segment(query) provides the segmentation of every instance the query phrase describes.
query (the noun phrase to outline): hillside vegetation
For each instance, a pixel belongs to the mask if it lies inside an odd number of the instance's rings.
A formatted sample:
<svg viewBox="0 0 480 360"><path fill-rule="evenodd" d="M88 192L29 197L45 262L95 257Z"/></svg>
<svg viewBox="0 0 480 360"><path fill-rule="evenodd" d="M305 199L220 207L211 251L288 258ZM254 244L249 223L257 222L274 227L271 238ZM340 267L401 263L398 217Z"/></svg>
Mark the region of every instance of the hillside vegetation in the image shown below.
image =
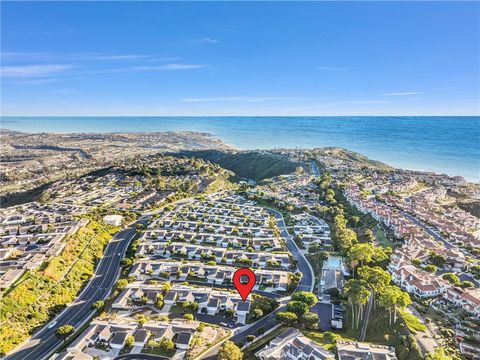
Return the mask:
<svg viewBox="0 0 480 360"><path fill-rule="evenodd" d="M80 229L67 240L67 245L61 254L53 258L39 269L29 272L27 276L3 298L0 304L0 355L5 354L23 341L38 328L42 326L74 299L83 286L93 274L96 263L103 253L104 248L118 228L91 220L88 225Z"/></svg>
<svg viewBox="0 0 480 360"><path fill-rule="evenodd" d="M187 151L179 153L184 156L201 158L217 164L224 168L232 171L239 176L245 178L252 179L257 181L289 173L294 172L298 164L294 163L282 155L264 151L243 151L239 152L211 150L204 150L200 151Z"/></svg>
<svg viewBox="0 0 480 360"><path fill-rule="evenodd" d="M313 154L321 156L321 160L329 159L342 160L353 165L363 167L374 168L379 170L388 171L394 170L394 168L386 164L379 161L373 160L359 153L348 150L343 148L335 147L327 147L323 148L318 148L313 150Z"/></svg>

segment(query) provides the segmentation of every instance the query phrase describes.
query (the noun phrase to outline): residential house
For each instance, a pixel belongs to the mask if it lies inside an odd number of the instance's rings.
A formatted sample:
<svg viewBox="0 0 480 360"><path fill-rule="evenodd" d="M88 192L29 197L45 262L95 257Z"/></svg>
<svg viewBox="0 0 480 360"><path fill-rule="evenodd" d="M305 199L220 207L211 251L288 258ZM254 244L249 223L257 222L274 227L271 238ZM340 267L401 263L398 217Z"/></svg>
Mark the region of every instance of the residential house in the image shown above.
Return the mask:
<svg viewBox="0 0 480 360"><path fill-rule="evenodd" d="M264 360L331 360L335 359L335 355L306 337L298 330L294 328L289 328L272 340L270 342L267 346L255 354L259 359Z"/></svg>

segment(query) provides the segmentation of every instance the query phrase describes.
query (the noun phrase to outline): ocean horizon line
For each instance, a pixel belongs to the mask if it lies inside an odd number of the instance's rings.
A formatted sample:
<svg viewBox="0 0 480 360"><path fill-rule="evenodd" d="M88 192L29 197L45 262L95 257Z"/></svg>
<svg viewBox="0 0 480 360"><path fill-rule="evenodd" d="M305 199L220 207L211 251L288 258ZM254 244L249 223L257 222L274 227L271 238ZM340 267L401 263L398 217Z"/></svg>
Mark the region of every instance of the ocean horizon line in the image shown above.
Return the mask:
<svg viewBox="0 0 480 360"><path fill-rule="evenodd" d="M462 176L469 181L480 182L480 116L287 116L105 116L1 116L0 122L1 129L28 133L137 133L183 131L206 133L240 150L291 148L301 148L310 149L324 147L338 147L350 150L401 169L416 169L455 176Z"/></svg>
<svg viewBox="0 0 480 360"><path fill-rule="evenodd" d="M434 117L439 118L451 117L462 118L480 118L480 114L476 115L0 115L0 119L5 118L93 118L91 117L100 118L115 118L119 117L126 118L132 117L141 118L173 118L171 117L180 118L203 118L207 117L212 118L286 118L386 118L430 118Z"/></svg>

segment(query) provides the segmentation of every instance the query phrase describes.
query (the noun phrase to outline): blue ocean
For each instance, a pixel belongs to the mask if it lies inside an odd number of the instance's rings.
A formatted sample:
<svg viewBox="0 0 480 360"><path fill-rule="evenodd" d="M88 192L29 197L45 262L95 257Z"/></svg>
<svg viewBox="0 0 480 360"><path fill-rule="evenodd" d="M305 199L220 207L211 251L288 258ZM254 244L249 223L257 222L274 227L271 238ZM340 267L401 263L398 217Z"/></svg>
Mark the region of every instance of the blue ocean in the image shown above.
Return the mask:
<svg viewBox="0 0 480 360"><path fill-rule="evenodd" d="M464 176L467 180L480 182L480 117L444 117L1 117L1 128L26 132L56 132L60 133L77 132L140 132L163 131L196 131L207 132L229 144L241 149L268 149L285 147L298 148L309 148L329 146L341 147L361 153L371 158L400 168L431 171Z"/></svg>

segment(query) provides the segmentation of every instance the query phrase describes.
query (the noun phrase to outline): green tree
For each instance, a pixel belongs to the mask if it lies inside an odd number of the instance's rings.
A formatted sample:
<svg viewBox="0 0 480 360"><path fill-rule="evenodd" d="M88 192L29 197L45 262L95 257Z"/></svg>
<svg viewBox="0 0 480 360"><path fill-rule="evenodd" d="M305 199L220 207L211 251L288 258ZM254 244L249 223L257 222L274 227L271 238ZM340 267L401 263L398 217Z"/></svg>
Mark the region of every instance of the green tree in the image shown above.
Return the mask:
<svg viewBox="0 0 480 360"><path fill-rule="evenodd" d="M137 316L137 321L141 328L146 322L148 322L150 318L145 315L141 314Z"/></svg>
<svg viewBox="0 0 480 360"><path fill-rule="evenodd" d="M157 341L152 339L147 342L147 347L151 349L158 349L160 347L160 343Z"/></svg>
<svg viewBox="0 0 480 360"><path fill-rule="evenodd" d="M353 244L357 243L357 238L356 234L353 230L346 228L347 221L343 214L338 214L334 217L333 234L334 246L339 250L344 252L351 248Z"/></svg>
<svg viewBox="0 0 480 360"><path fill-rule="evenodd" d="M388 310L389 314L389 325L392 326L392 310L395 306L397 293L396 292L396 288L393 286L388 286L383 290L381 294L379 294L379 299L378 299L380 306Z"/></svg>
<svg viewBox="0 0 480 360"><path fill-rule="evenodd" d="M421 260L417 258L413 258L415 259L411 259L413 260L411 261L414 266L419 267L421 263Z"/></svg>
<svg viewBox="0 0 480 360"><path fill-rule="evenodd" d="M175 345L174 343L171 339L163 338L160 342L159 346L162 350L167 351L172 351L175 349Z"/></svg>
<svg viewBox="0 0 480 360"><path fill-rule="evenodd" d="M237 346L232 342L227 340L224 343L220 348L218 352L218 360L242 360L243 358L243 354L239 347Z"/></svg>
<svg viewBox="0 0 480 360"><path fill-rule="evenodd" d="M332 185L332 176L330 173L326 172L321 174L318 184L321 190L325 190Z"/></svg>
<svg viewBox="0 0 480 360"><path fill-rule="evenodd" d="M319 321L319 319L318 314L311 312L307 312L309 313L304 314L301 321L304 325L305 327L309 329L313 329L317 328Z"/></svg>
<svg viewBox="0 0 480 360"><path fill-rule="evenodd" d="M312 306L313 306L318 302L318 298L317 297L314 293L305 291L301 291L294 293L291 298L291 300L296 301L300 301L306 304L311 307Z"/></svg>
<svg viewBox="0 0 480 360"><path fill-rule="evenodd" d="M384 267L388 265L392 252L392 248L388 247L374 247L375 251L373 256L372 257L371 263Z"/></svg>
<svg viewBox="0 0 480 360"><path fill-rule="evenodd" d="M397 312L398 308L404 308L412 303L410 298L408 294L396 286L390 285L385 287L379 295L379 303L382 307L387 309L389 312L389 322L391 327L396 322L397 318ZM393 320L392 317L392 310L393 312Z"/></svg>
<svg viewBox="0 0 480 360"><path fill-rule="evenodd" d="M351 224L355 227L357 227L357 226L360 221L360 217L355 215L351 217L350 220L353 224Z"/></svg>
<svg viewBox="0 0 480 360"><path fill-rule="evenodd" d="M325 198L327 203L331 205L336 204L335 193L333 189L327 189Z"/></svg>
<svg viewBox="0 0 480 360"><path fill-rule="evenodd" d="M372 292L372 295L374 299L374 306L376 302L377 294L381 292L391 281L391 277L389 273L378 266L371 267L367 266L363 266L358 269L358 278L364 280Z"/></svg>
<svg viewBox="0 0 480 360"><path fill-rule="evenodd" d="M104 302L105 301L99 300L97 301L92 304L92 308L97 310L103 308L104 304Z"/></svg>
<svg viewBox="0 0 480 360"><path fill-rule="evenodd" d="M127 267L131 265L132 265L133 262L132 259L128 258L123 258L121 262L122 266Z"/></svg>
<svg viewBox="0 0 480 360"><path fill-rule="evenodd" d="M352 246L348 252L348 259L352 265L353 271L353 275L355 278L355 269L359 263L361 267L366 263L370 262L375 253L375 248L372 244L368 243L359 243Z"/></svg>
<svg viewBox="0 0 480 360"><path fill-rule="evenodd" d="M163 292L166 293L170 290L172 286L170 282L167 282L163 284L162 289Z"/></svg>
<svg viewBox="0 0 480 360"><path fill-rule="evenodd" d="M63 338L64 342L66 342L67 337L74 331L74 327L68 323L57 328L56 333L56 335L62 338Z"/></svg>
<svg viewBox="0 0 480 360"><path fill-rule="evenodd" d="M122 290L128 285L128 280L126 279L121 279L117 281L116 286L117 289Z"/></svg>
<svg viewBox="0 0 480 360"><path fill-rule="evenodd" d="M190 308L189 306L190 310L194 313L197 312L199 308L199 304L198 303L194 301L195 302L190 303Z"/></svg>
<svg viewBox="0 0 480 360"><path fill-rule="evenodd" d="M352 329L354 328L356 322L356 327L358 330L360 319L363 319L363 314L364 308L368 301L370 294L370 290L367 283L363 280L359 279L349 279L345 284L344 293L347 297L347 302L351 305L352 319Z"/></svg>
<svg viewBox="0 0 480 360"><path fill-rule="evenodd" d="M454 285L458 285L460 283L460 279L459 278L456 274L452 273L444 273L442 276L443 279L448 281L450 283Z"/></svg>
<svg viewBox="0 0 480 360"><path fill-rule="evenodd" d="M426 266L425 267L425 271L429 272L430 273L434 273L436 272L438 268L434 265L430 264Z"/></svg>
<svg viewBox="0 0 480 360"><path fill-rule="evenodd" d="M276 313L276 319L281 323L287 326L291 326L295 324L298 320L298 318L296 314L292 312L287 312L289 311L285 312L280 312Z"/></svg>
<svg viewBox="0 0 480 360"><path fill-rule="evenodd" d="M429 256L429 261L434 265L438 267L443 267L447 259L444 255L440 254L438 254L432 251Z"/></svg>
<svg viewBox="0 0 480 360"><path fill-rule="evenodd" d="M325 343L335 345L337 340L338 340L339 336L339 335L336 334L328 331L323 333L323 340Z"/></svg>
<svg viewBox="0 0 480 360"><path fill-rule="evenodd" d="M287 304L286 308L287 312L292 312L296 314L298 316L300 316L308 312L309 310L309 306L306 304L300 301L291 301Z"/></svg>
<svg viewBox="0 0 480 360"><path fill-rule="evenodd" d="M466 280L462 282L459 285L460 287L465 288L470 288L474 287L474 286L473 282Z"/></svg>
<svg viewBox="0 0 480 360"><path fill-rule="evenodd" d="M184 314L184 316L183 316L185 320L191 321L195 319L194 318L193 314L187 313L188 314Z"/></svg>
<svg viewBox="0 0 480 360"><path fill-rule="evenodd" d="M470 271L471 271L475 278L480 279L480 265L474 265L470 267Z"/></svg>
<svg viewBox="0 0 480 360"><path fill-rule="evenodd" d="M362 231L361 236L361 241L365 243L373 243L375 239L375 237L373 232L370 228L366 228Z"/></svg>
<svg viewBox="0 0 480 360"><path fill-rule="evenodd" d="M261 319L259 318L263 317L263 313L264 314L262 310L258 308L257 308L252 311L252 318L255 319Z"/></svg>
<svg viewBox="0 0 480 360"><path fill-rule="evenodd" d="M125 346L128 347L133 347L134 341L134 337L132 336L127 336L125 340Z"/></svg>

